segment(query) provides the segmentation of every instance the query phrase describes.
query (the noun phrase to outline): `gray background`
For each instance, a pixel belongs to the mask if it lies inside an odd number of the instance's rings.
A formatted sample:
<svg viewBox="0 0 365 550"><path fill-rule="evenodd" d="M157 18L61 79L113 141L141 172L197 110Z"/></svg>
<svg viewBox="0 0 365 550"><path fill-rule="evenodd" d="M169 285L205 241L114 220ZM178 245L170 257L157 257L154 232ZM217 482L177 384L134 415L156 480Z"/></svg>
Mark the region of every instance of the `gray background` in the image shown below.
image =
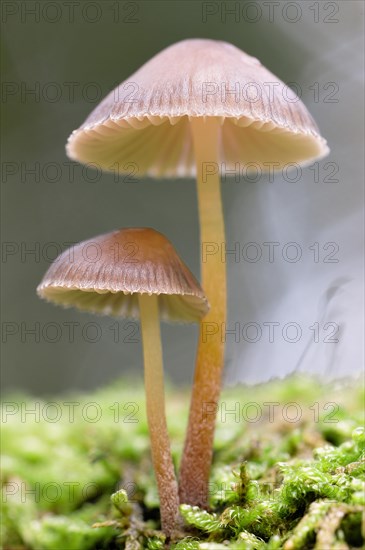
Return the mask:
<svg viewBox="0 0 365 550"><path fill-rule="evenodd" d="M129 335L139 327L56 307L39 300L34 292L56 251L70 244L122 226L151 226L166 234L194 273L199 277L199 250L195 182L191 180L144 180L130 183L115 181L112 175L95 173L67 160L64 147L67 138L103 96L157 52L175 42L188 37L204 37L229 41L257 58L283 81L299 83L302 97L331 146L331 155L318 164L319 178L315 182L314 171L307 167L295 183L279 174L271 184L264 176L258 181L222 182L227 230L227 246L244 252L237 262L231 255L227 262L229 286L229 328L238 327L238 336L227 336L226 382L256 382L297 370L312 371L329 378L358 373L362 366L363 302L363 86L363 1L318 2L238 2L160 1L114 2L76 2L73 15L63 2L41 2L35 15L28 12L34 2L2 2L2 296L2 389L25 389L37 394L94 388L130 371L142 377L142 356L138 334ZM194 326L163 326L165 365L170 379L185 384L192 378L197 330ZM264 253L257 262L248 261L246 244L252 242ZM292 241L298 244L302 257L296 262L289 261L287 255L295 250L284 247ZM274 261L270 263L264 242L279 242ZM332 248L323 249L327 243L336 243L335 264L323 261ZM337 343L327 342L332 326L338 326ZM253 330L263 332L255 343L246 323L254 323ZM270 339L267 323L279 323ZM318 263L309 247L318 242ZM76 323L74 338L70 338L68 323ZM38 324L39 338L26 332ZM314 322L319 325L318 343L314 337ZM334 167L338 172L332 177L339 182L328 181ZM290 330L300 330L298 342ZM238 11L233 15L226 12L233 7ZM115 341L116 326L119 331L119 342ZM33 248L37 254L23 254ZM36 175L26 172L35 167Z"/></svg>

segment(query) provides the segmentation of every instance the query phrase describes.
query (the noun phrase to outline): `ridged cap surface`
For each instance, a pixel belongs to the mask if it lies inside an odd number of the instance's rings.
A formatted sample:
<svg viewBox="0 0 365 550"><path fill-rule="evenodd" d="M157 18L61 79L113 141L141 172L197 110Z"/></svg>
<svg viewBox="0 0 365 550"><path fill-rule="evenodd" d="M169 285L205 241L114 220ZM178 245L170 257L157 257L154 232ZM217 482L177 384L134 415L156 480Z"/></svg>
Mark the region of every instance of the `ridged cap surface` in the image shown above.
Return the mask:
<svg viewBox="0 0 365 550"><path fill-rule="evenodd" d="M62 253L50 266L37 290L39 296L49 301L66 306L73 306L82 310L122 317L139 318L138 294L158 295L161 318L168 321L187 322L196 322L207 313L209 308L207 300L198 282L179 257L172 244L160 233L150 228L129 228L118 230L80 243Z"/></svg>
<svg viewBox="0 0 365 550"><path fill-rule="evenodd" d="M269 170L267 163L278 163L277 171L290 162L305 164L326 155L329 150L313 119L300 99L281 81L266 69L260 62L229 43L202 39L189 39L172 45L155 56L107 96L93 111L79 129L73 132L66 146L69 158L85 163L97 163L102 169L124 173L135 172L136 177L147 173L154 176L183 176L196 174L189 120L193 117L217 117L222 125L220 160L230 165L254 163L263 170Z"/></svg>

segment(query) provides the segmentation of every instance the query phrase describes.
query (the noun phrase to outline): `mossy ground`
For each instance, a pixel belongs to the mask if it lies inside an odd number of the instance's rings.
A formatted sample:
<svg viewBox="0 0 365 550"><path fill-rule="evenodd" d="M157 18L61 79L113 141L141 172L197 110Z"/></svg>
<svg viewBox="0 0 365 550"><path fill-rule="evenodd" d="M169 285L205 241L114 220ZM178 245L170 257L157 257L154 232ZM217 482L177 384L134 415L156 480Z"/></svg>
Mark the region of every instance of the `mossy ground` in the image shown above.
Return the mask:
<svg viewBox="0 0 365 550"><path fill-rule="evenodd" d="M210 491L210 511L205 511L182 505L181 510L185 525L176 541L170 544L175 550L232 548L237 549L315 549L320 550L362 548L364 543L364 460L365 438L363 423L364 388L360 382L325 386L314 380L294 377L251 388L239 387L224 391L219 409ZM130 380L123 380L91 395L72 395L59 399L42 400L19 396L5 398L2 407L2 466L3 484L2 507L2 545L3 549L74 550L126 548L130 550L164 548L164 538L159 529L158 498L150 461L148 432L145 415L143 387ZM188 393L169 389L167 399L168 421L176 467L182 450L189 400ZM208 405L204 413L210 414L211 409Z"/></svg>

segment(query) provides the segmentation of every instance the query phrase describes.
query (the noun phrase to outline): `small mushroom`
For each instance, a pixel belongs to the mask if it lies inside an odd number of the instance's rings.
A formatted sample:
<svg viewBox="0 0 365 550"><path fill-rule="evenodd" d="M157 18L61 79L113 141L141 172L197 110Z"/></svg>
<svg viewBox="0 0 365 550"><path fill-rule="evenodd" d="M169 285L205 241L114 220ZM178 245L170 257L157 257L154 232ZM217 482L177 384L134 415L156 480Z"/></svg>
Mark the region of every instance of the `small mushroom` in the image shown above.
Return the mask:
<svg viewBox="0 0 365 550"><path fill-rule="evenodd" d="M172 534L178 520L178 490L171 453L165 414L163 366L160 331L160 320L184 322L198 322L208 309L208 304L202 290L193 275L179 257L172 245L161 233L149 228L132 228L118 230L78 244L71 249L65 251L52 263L37 290L39 296L49 301L65 306L74 306L82 310L121 317L140 318L143 346L146 400L152 457L160 498L162 528L168 537Z"/></svg>
<svg viewBox="0 0 365 550"><path fill-rule="evenodd" d="M229 43L202 39L189 39L175 44L160 52L108 95L70 137L67 146L68 157L84 163L95 163L105 170L125 172L137 167L139 175L166 176L178 177L197 174L197 182L201 243L215 246L217 252L208 256L206 262L201 261L202 285L210 302L211 310L205 320L218 328L206 342L200 336L187 436L180 474L180 498L183 503L207 506L209 475L215 422L214 415L202 416L203 403L218 403L224 359L224 344L220 329L226 321L226 269L218 250L226 240L220 190L220 175L224 163L228 169L252 165L259 171L281 170L292 163L303 165L326 155L329 150L314 121L301 101L286 85L266 69L260 62Z"/></svg>

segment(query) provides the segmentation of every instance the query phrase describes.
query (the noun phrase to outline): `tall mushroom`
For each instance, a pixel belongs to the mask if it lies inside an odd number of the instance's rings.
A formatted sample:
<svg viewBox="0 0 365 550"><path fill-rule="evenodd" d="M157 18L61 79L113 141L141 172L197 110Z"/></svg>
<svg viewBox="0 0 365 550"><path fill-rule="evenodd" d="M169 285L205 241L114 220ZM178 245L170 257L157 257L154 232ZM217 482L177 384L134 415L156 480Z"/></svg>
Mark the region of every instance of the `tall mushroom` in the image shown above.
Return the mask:
<svg viewBox="0 0 365 550"><path fill-rule="evenodd" d="M172 534L178 518L178 489L171 454L165 414L163 368L159 318L170 321L197 322L208 310L207 300L195 278L179 257L172 245L161 233L149 228L134 228L115 231L80 243L71 249L65 251L52 263L37 290L41 297L64 306L74 306L82 310L121 317L140 318L143 344L146 402L153 464L159 490L162 528L168 536Z"/></svg>
<svg viewBox="0 0 365 550"><path fill-rule="evenodd" d="M67 146L68 157L85 163L94 162L103 169L123 173L138 169L138 175L148 174L156 177L197 175L198 200L200 224L200 239L203 246L212 243L217 251L225 241L224 223L220 192L220 174L225 168L238 170L251 165L262 171L280 170L292 163L304 164L326 155L328 148L315 123L303 104L293 92L254 58L228 43L213 40L191 39L174 44L158 54L109 94L70 137ZM180 497L182 502L203 506L207 505L209 475L215 422L214 415L202 415L203 403L218 403L224 359L224 345L220 329L226 319L226 270L219 251L201 261L202 285L210 301L211 309L205 320L218 328L207 342L200 336L188 429L180 475Z"/></svg>

